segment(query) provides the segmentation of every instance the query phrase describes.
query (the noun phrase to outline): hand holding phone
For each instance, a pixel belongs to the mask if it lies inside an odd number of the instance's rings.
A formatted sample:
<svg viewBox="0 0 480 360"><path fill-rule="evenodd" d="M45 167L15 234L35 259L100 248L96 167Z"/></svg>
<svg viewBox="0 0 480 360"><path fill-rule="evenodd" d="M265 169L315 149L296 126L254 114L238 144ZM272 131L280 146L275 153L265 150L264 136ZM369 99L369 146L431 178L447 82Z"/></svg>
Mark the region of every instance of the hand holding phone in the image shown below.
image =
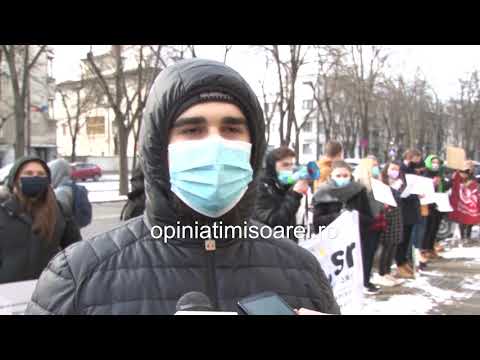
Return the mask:
<svg viewBox="0 0 480 360"><path fill-rule="evenodd" d="M276 294L272 292L264 292L259 294L255 295L242 299L237 303L242 312L247 315L298 315L281 297Z"/></svg>

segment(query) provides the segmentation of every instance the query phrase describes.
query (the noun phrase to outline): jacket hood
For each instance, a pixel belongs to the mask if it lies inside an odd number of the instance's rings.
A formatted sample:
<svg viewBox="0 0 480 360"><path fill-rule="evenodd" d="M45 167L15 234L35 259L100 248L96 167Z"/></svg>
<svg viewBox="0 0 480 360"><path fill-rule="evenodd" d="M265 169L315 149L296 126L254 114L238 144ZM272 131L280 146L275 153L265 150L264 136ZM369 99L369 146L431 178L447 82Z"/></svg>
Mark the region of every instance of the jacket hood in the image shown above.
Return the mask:
<svg viewBox="0 0 480 360"><path fill-rule="evenodd" d="M9 191L11 192L13 191L14 183L16 177L18 172L22 167L25 164L29 162L34 161L40 163L44 168L47 173L50 183L51 181L51 174L50 170L48 166L43 160L38 157L34 156L26 156L17 160L14 164L9 173L7 182L6 183Z"/></svg>
<svg viewBox="0 0 480 360"><path fill-rule="evenodd" d="M71 170L69 163L63 159L58 159L48 163L51 171L51 177L52 187L54 189L70 180Z"/></svg>
<svg viewBox="0 0 480 360"><path fill-rule="evenodd" d="M425 162L425 166L429 171L433 171L432 166L432 162L435 158L436 159L440 160L440 164L441 168L443 166L443 162L440 158L440 157L434 154L431 154L425 159L424 164Z"/></svg>
<svg viewBox="0 0 480 360"><path fill-rule="evenodd" d="M168 164L168 153L169 133L178 112L182 105L192 97L207 92L220 92L232 96L240 106L246 117L252 141L251 163L254 173L254 178L243 198L232 211L238 211L241 218L247 219L253 205L255 187L254 183L260 169L265 149L265 133L263 113L255 93L241 76L234 70L220 62L195 58L181 61L163 70L156 79L150 91L145 108L140 138L140 160L145 178L146 210L146 222L149 227L165 224L176 224L178 216L174 203L175 198L170 189L170 184Z"/></svg>

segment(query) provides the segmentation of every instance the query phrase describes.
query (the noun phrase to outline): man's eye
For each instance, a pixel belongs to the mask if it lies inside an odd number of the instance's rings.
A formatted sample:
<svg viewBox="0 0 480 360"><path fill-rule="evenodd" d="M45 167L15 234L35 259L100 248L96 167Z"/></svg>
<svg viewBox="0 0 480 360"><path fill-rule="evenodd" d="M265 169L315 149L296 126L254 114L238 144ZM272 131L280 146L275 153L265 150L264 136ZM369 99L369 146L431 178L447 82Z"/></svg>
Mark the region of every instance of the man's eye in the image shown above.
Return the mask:
<svg viewBox="0 0 480 360"><path fill-rule="evenodd" d="M231 126L233 127L227 127L226 126L225 131L232 133L242 133L243 131L243 129L239 127L235 127Z"/></svg>
<svg viewBox="0 0 480 360"><path fill-rule="evenodd" d="M201 132L201 128L183 128L185 129L181 129L180 132L183 135L192 135L199 134Z"/></svg>

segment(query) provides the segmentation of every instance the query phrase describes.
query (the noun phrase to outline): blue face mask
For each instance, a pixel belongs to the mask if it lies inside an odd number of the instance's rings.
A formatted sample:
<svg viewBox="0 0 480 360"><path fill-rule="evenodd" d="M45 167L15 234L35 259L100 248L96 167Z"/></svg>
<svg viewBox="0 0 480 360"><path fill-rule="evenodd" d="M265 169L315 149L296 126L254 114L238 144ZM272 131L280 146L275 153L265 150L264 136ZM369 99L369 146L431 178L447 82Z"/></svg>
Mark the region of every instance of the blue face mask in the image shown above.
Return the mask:
<svg viewBox="0 0 480 360"><path fill-rule="evenodd" d="M20 178L20 187L21 191L26 197L30 198L34 198L42 194L47 190L49 183L48 177L35 176L31 177L25 176Z"/></svg>
<svg viewBox="0 0 480 360"><path fill-rule="evenodd" d="M295 182L293 178L293 170L282 170L284 171L279 171L277 177L279 181L282 185L291 185Z"/></svg>
<svg viewBox="0 0 480 360"><path fill-rule="evenodd" d="M168 149L171 190L185 203L194 210L208 217L217 218L228 212L238 203L245 193L252 179L253 171L250 164L251 144L241 141L224 140L220 137L214 140L210 139L181 142L169 145Z"/></svg>
<svg viewBox="0 0 480 360"><path fill-rule="evenodd" d="M339 187L344 187L350 184L351 180L352 179L346 178L333 178L334 181L338 188Z"/></svg>
<svg viewBox="0 0 480 360"><path fill-rule="evenodd" d="M378 166L376 166L372 168L372 176L376 178L380 176L380 170Z"/></svg>

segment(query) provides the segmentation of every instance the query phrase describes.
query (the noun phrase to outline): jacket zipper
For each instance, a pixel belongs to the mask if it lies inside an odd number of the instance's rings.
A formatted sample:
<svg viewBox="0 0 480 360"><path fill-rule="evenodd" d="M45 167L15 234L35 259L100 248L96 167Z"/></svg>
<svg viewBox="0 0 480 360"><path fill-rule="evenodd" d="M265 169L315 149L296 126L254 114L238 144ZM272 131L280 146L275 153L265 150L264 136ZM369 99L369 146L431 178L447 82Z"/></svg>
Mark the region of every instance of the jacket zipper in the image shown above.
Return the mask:
<svg viewBox="0 0 480 360"><path fill-rule="evenodd" d="M215 268L215 258L216 244L215 240L205 240L205 247L207 259L207 273L206 280L208 296L212 302L212 307L213 305L214 310L218 310L219 305L218 303L217 284Z"/></svg>

